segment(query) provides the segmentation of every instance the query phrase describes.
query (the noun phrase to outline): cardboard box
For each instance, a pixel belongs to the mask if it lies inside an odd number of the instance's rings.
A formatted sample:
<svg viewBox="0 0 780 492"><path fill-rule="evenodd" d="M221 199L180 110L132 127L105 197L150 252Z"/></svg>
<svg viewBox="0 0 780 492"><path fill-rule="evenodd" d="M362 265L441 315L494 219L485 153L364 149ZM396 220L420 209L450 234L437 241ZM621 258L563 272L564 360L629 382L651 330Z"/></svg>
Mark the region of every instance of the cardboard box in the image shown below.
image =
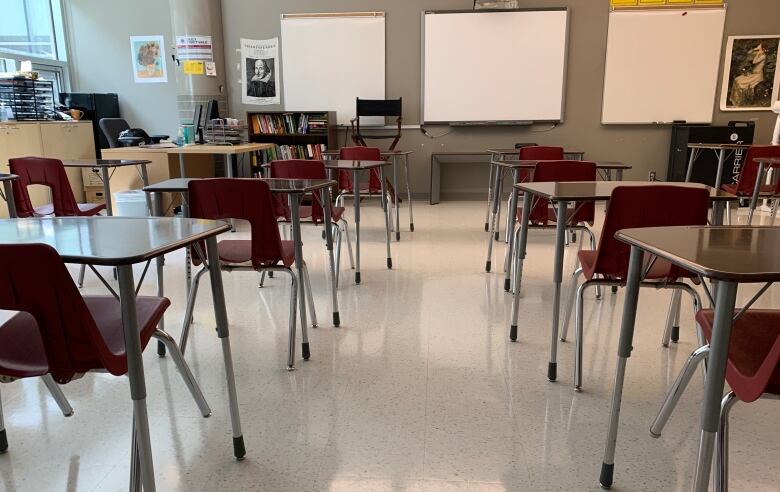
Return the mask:
<svg viewBox="0 0 780 492"><path fill-rule="evenodd" d="M85 199L87 203L104 203L105 201L104 191L102 185L99 187L85 187L84 191L85 193Z"/></svg>
<svg viewBox="0 0 780 492"><path fill-rule="evenodd" d="M101 187L102 189L103 184L101 172L101 168L84 168L81 170L82 174L83 185L85 189L92 187Z"/></svg>

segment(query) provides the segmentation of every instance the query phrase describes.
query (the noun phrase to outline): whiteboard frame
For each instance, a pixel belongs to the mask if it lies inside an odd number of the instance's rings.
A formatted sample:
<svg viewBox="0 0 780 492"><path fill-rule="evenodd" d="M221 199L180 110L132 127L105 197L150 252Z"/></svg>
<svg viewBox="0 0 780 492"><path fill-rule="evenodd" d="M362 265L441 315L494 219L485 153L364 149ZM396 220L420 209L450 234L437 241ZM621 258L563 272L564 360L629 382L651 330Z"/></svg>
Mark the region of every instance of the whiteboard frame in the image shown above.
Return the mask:
<svg viewBox="0 0 780 492"><path fill-rule="evenodd" d="M569 34L570 30L571 12L569 7L538 7L534 8L500 9L482 9L476 10L470 9L448 10L425 10L421 12L421 81L420 104L420 125L473 126L528 126L538 123L545 123L562 124L564 121L566 101L566 92L568 73ZM425 95L425 16L431 14L450 14L469 13L473 14L517 12L535 12L538 11L546 12L553 11L566 11L566 20L564 46L564 63L562 77L563 81L562 86L560 118L548 120L503 120L473 121L426 121L424 113Z"/></svg>
<svg viewBox="0 0 780 492"><path fill-rule="evenodd" d="M658 10L724 10L725 16L729 15L727 9L728 5L726 1L721 5L707 5L703 4L698 6L694 5L667 6L617 7L609 6L609 13L623 11ZM607 37L604 49L604 75L602 78L602 95L601 106L600 125L604 126L611 125L643 125L666 126L683 123L675 121L663 122L619 122L621 123L610 122L604 123L604 102L606 95L607 52L609 48L609 23L607 28ZM709 122L697 122L685 121L684 124L712 124L715 118L715 101L718 97L717 90L717 82L712 114ZM723 31L721 37L726 36L726 22L727 18L725 18ZM722 62L722 59L719 63L719 69ZM721 48L721 58L723 53ZM720 73L719 71L716 78Z"/></svg>

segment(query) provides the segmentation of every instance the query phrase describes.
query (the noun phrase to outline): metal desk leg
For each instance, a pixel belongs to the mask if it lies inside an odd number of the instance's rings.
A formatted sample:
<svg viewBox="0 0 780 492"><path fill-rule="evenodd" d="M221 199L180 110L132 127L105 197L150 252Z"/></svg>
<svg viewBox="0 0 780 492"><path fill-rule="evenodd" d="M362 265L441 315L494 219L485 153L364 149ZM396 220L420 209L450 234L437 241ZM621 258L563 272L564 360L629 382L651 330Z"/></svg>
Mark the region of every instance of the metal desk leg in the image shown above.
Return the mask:
<svg viewBox="0 0 780 492"><path fill-rule="evenodd" d="M233 167L233 163L232 159L234 155L232 154L225 154L225 176L228 178L234 178ZM231 226L231 232L235 232L235 221L232 219L230 219L229 222Z"/></svg>
<svg viewBox="0 0 780 492"><path fill-rule="evenodd" d="M490 229L490 220L491 210L493 199L493 190L495 167L493 163L493 157L491 157L491 161L489 167L488 197L487 202L485 222L485 230L487 233Z"/></svg>
<svg viewBox="0 0 780 492"><path fill-rule="evenodd" d="M113 216L113 212L110 185L110 176L108 167L102 166L101 169L103 185L104 196L106 204L106 214L109 216Z"/></svg>
<svg viewBox="0 0 780 492"><path fill-rule="evenodd" d="M505 273L504 288L505 292L510 290L512 263L511 261L513 249L515 246L514 238L515 239L514 229L515 219L517 215L517 189L512 186L510 190L511 195L510 200L508 214L511 219L508 223L509 231L509 240L505 249L505 258L504 267ZM512 174L513 183L517 183L519 176L519 169L513 167Z"/></svg>
<svg viewBox="0 0 780 492"><path fill-rule="evenodd" d="M497 199L498 205L496 211L496 218L495 225L494 236L495 242L499 240L500 233L501 213L501 201L503 196L504 174L505 174L503 168L499 168L497 172L499 176L497 191Z"/></svg>
<svg viewBox="0 0 780 492"><path fill-rule="evenodd" d="M548 381L556 381L557 377L557 350L559 326L560 302L561 286L563 273L564 247L566 232L566 223L568 202L564 200L557 202L557 214L556 237L553 280L554 286L553 311L552 321L550 353L550 358L548 366Z"/></svg>
<svg viewBox="0 0 780 492"><path fill-rule="evenodd" d="M295 254L295 262L298 278L299 293L298 295L301 324L302 342L302 353L304 360L308 360L310 356L308 337L308 330L306 306L306 292L307 286L306 277L304 271L304 262L302 253L302 249L299 206L300 206L300 195L289 193L288 200L291 213L291 223Z"/></svg>
<svg viewBox="0 0 780 492"><path fill-rule="evenodd" d="M233 440L234 455L238 460L242 460L246 453L240 420L239 410L232 357L229 335L229 325L225 301L221 270L216 260L209 260L215 262L210 265L209 271L218 338L221 340L226 376ZM217 237L213 236L206 240L207 258L212 259L218 258Z"/></svg>
<svg viewBox="0 0 780 492"><path fill-rule="evenodd" d="M758 169L755 183L752 198L751 196L750 206L747 223L747 225L751 225L755 209L757 205L758 200L760 193L761 187L765 178L765 162L758 162Z"/></svg>
<svg viewBox="0 0 780 492"><path fill-rule="evenodd" d="M192 281L192 267L191 258L192 252L190 246L185 249L185 279L186 289L185 294L189 297ZM186 192L181 194L181 204L182 216L186 218L190 217L188 199L188 195Z"/></svg>
<svg viewBox="0 0 780 492"><path fill-rule="evenodd" d="M726 365L738 284L734 282L722 281L719 285L715 307L715 313L706 376L700 423L700 440L697 459L696 470L693 489L697 492L707 492L708 488L715 440L720 418L720 404L723 394Z"/></svg>
<svg viewBox="0 0 780 492"><path fill-rule="evenodd" d="M179 159L179 171L181 179L186 177L185 164L185 155L181 152L178 157Z"/></svg>
<svg viewBox="0 0 780 492"><path fill-rule="evenodd" d="M340 326L340 319L336 281L336 266L334 258L333 245L331 210L332 205L331 200L331 188L325 188L320 191L321 199L323 203L324 219L324 225L326 240L326 247L328 251L330 273L331 289L333 312L333 322L336 327Z"/></svg>
<svg viewBox="0 0 780 492"><path fill-rule="evenodd" d="M619 339L618 354L611 404L605 451L599 481L603 488L610 488L613 482L614 462L620 410L627 360L631 354L639 293L641 270L644 255L642 250L632 245L630 256L620 334Z"/></svg>
<svg viewBox="0 0 780 492"><path fill-rule="evenodd" d="M623 176L624 170L622 169L617 169L616 172L616 180L619 181L623 181Z"/></svg>
<svg viewBox="0 0 780 492"><path fill-rule="evenodd" d="M413 206L410 183L409 158L409 154L405 154L404 157L405 177L405 181L407 194L407 198L409 207L410 225L410 231L414 232Z"/></svg>
<svg viewBox="0 0 780 492"><path fill-rule="evenodd" d="M122 265L117 267L122 321L128 369L127 373L130 384L131 397L133 401L134 431L137 437L138 455L141 479L144 491L156 491L146 399L146 389L140 338L138 327L135 290L132 265Z"/></svg>
<svg viewBox="0 0 780 492"><path fill-rule="evenodd" d="M498 234L495 230L497 219L497 210L500 209L500 193L499 193L501 170L497 168L493 175L494 180L492 190L492 208L490 218L488 241L488 248L485 268L486 272L490 272L491 268L492 250L494 233Z"/></svg>
<svg viewBox="0 0 780 492"><path fill-rule="evenodd" d="M394 203L395 213L395 224L396 228L395 230L396 240L400 242L400 207L399 202L400 202L398 194L399 189L397 183L397 162L398 156L393 154L392 158L393 174L393 185L395 197Z"/></svg>
<svg viewBox="0 0 780 492"><path fill-rule="evenodd" d="M523 263L526 253L528 229L532 197L531 193L524 193L523 198L523 203L522 216L519 227L517 244L514 253L515 257L514 276L514 297L512 307L510 330L510 340L514 342L517 338L517 329L519 305L521 288Z"/></svg>
<svg viewBox="0 0 780 492"><path fill-rule="evenodd" d="M691 180L694 163L698 155L698 149L693 148L689 150L691 150L691 154L689 159L688 166L686 171L685 182L690 182Z"/></svg>
<svg viewBox="0 0 780 492"><path fill-rule="evenodd" d="M387 261L387 268L392 270L392 262L390 240L391 233L390 218L391 211L390 210L390 206L387 200L386 185L385 180L384 167L379 168L381 184L381 191L382 195L381 199L383 212L385 217L386 239Z"/></svg>
<svg viewBox="0 0 780 492"><path fill-rule="evenodd" d="M3 184L4 189L4 193L6 198L9 215L9 218L17 218L17 213L14 198L12 185L12 181L4 181Z"/></svg>
<svg viewBox="0 0 780 492"><path fill-rule="evenodd" d="M164 275L163 271L164 261L164 254L155 258L157 275L157 295L160 297L164 297ZM147 192L147 196L152 195L151 197L153 205L152 210L152 215L158 217L163 217L163 206L162 208L163 192L151 194ZM158 341L157 352L160 357L164 357L166 353L165 345L160 341ZM163 330L165 329L164 316L163 314L158 325L158 329Z"/></svg>
<svg viewBox="0 0 780 492"><path fill-rule="evenodd" d="M360 175L359 171L355 170L353 172L353 205L354 211L355 233L356 240L355 243L355 280L356 284L360 284L361 280L360 271L360 183L359 181Z"/></svg>
<svg viewBox="0 0 780 492"><path fill-rule="evenodd" d="M147 166L146 164L140 164L140 172L142 180L144 187L150 186L149 180ZM147 192L146 197L147 209L150 213L154 215L152 201L152 197Z"/></svg>
<svg viewBox="0 0 780 492"><path fill-rule="evenodd" d="M718 164L716 178L715 189L719 190L721 189L723 170L725 160L726 150L721 148L718 152Z"/></svg>

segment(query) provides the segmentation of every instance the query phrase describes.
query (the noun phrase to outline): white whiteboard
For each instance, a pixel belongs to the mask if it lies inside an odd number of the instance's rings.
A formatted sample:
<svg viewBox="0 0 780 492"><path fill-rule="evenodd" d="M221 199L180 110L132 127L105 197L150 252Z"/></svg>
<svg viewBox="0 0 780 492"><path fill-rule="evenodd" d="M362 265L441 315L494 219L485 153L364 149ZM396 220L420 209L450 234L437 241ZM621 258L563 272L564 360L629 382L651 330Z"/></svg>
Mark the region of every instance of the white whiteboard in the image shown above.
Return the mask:
<svg viewBox="0 0 780 492"><path fill-rule="evenodd" d="M504 122L521 121L560 121L563 117L563 104L566 58L568 9L561 9L496 11L426 12L423 17L423 121L429 123Z"/></svg>
<svg viewBox="0 0 780 492"><path fill-rule="evenodd" d="M375 15L315 14L309 16L281 16L281 61L283 69L283 100L285 111L337 111L338 124L346 126L355 115L356 98L385 99L385 20L383 12Z"/></svg>
<svg viewBox="0 0 780 492"><path fill-rule="evenodd" d="M683 120L689 123L712 123L726 10L722 8L716 9L614 11L610 12L603 97L602 123L670 123L676 120Z"/></svg>

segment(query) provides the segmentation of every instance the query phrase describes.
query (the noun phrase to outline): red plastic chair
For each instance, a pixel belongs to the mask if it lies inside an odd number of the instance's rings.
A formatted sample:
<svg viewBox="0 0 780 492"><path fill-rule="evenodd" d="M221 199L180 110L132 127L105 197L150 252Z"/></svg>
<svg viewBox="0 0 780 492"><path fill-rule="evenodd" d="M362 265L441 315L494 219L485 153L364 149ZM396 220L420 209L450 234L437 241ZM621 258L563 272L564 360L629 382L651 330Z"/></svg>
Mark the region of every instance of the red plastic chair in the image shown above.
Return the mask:
<svg viewBox="0 0 780 492"><path fill-rule="evenodd" d="M339 151L339 159L344 160L368 160L375 161L382 160L380 148L372 147L352 146L354 147L342 147ZM367 186L361 187L361 194L366 193L370 195L375 195L381 193L381 181L379 168L369 170L369 181ZM354 185L352 181L352 171L340 170L338 178L341 195L354 195ZM392 203L395 203L395 194L393 188L388 186L388 192Z"/></svg>
<svg viewBox="0 0 780 492"><path fill-rule="evenodd" d="M65 384L89 371L107 371L116 377L127 373L127 365L120 302L112 296L81 296L60 257L54 249L44 244L21 244L17 245L0 245L0 309L20 312L0 327L0 373L6 380L50 375L58 384ZM142 350L153 336L165 343L189 389L204 416L210 416L210 410L174 339L156 327L170 303L167 298L137 296L137 317Z"/></svg>
<svg viewBox="0 0 780 492"><path fill-rule="evenodd" d="M95 216L106 207L105 203L77 203L71 187L62 161L56 159L33 157L9 158L10 173L19 175L19 179L13 182L14 197L17 213L20 218L27 217L52 215L59 216ZM44 185L51 189L52 203L37 207L33 206L27 188L31 185Z"/></svg>
<svg viewBox="0 0 780 492"><path fill-rule="evenodd" d="M270 177L284 179L327 179L327 172L323 162L316 160L275 160L270 163ZM331 206L331 219L335 232L337 244L336 255L336 285L338 285L342 238L342 231L346 238L347 245L351 268L354 268L354 263L348 223L344 217L345 208L341 206ZM299 207L301 219L310 218L314 224L324 223L324 215L320 195L314 193L311 206L303 206ZM277 210L282 209L282 216L286 220L290 220L290 210L285 198L281 195L273 195L277 201Z"/></svg>
<svg viewBox="0 0 780 492"><path fill-rule="evenodd" d="M630 246L616 238L615 234L621 229L664 226L707 225L709 191L702 188L660 185L656 186L620 186L613 189L598 246L594 251L582 250L578 252L578 260L581 266L573 273L561 340L565 340L576 291L575 341L575 389L580 389L582 380L583 296L589 286L603 285L623 286L626 282L630 252ZM647 258L644 281L656 281L656 285L649 282L644 286L665 285L669 288L684 290L692 295L697 310L702 306L694 289L677 280L696 277L689 272L657 258ZM664 333L663 345L668 345L669 333ZM580 272L586 280L577 287Z"/></svg>
<svg viewBox="0 0 780 492"><path fill-rule="evenodd" d="M542 146L526 146L518 149L519 160L553 160L560 161L564 160L564 150L562 147ZM529 171L525 169L520 169L519 178L518 182L527 182L531 175Z"/></svg>
<svg viewBox="0 0 780 492"><path fill-rule="evenodd" d="M715 491L727 490L728 480L728 419L731 408L737 401L752 402L762 397L780 398L780 310L752 309L746 311L733 322L730 340L726 370L726 379L731 390L722 400L720 422L717 439ZM709 355L709 344L698 349L691 354L669 392L656 419L651 428L651 435L659 437L668 419L696 369L699 363ZM714 311L709 309L699 311L696 318L707 341L711 340L714 318Z"/></svg>
<svg viewBox="0 0 780 492"><path fill-rule="evenodd" d="M754 191L759 165L753 159L761 157L775 157L780 158L780 146L751 146L748 150L745 157L736 183L722 185L722 189L729 193L743 197L751 197ZM775 197L780 196L780 179L776 185L768 185L762 183L759 189L759 197ZM727 217L731 218L730 201L727 205L728 212Z"/></svg>
<svg viewBox="0 0 780 492"><path fill-rule="evenodd" d="M216 178L189 181L188 188L190 217L214 220L238 219L247 221L250 226L250 240L222 240L218 242L219 265L222 270L281 271L291 275L290 311L288 323L289 333L288 370L294 369L298 284L299 280L291 268L295 261L294 241L282 241L279 232L271 192L267 183L256 179ZM180 344L185 350L200 278L208 269L204 266L193 278L185 315L185 321ZM307 327L302 325L303 343L302 348L304 360L309 358ZM197 254L191 255L193 264L200 265L206 248L196 248ZM308 285L308 273L304 264L304 280Z"/></svg>

